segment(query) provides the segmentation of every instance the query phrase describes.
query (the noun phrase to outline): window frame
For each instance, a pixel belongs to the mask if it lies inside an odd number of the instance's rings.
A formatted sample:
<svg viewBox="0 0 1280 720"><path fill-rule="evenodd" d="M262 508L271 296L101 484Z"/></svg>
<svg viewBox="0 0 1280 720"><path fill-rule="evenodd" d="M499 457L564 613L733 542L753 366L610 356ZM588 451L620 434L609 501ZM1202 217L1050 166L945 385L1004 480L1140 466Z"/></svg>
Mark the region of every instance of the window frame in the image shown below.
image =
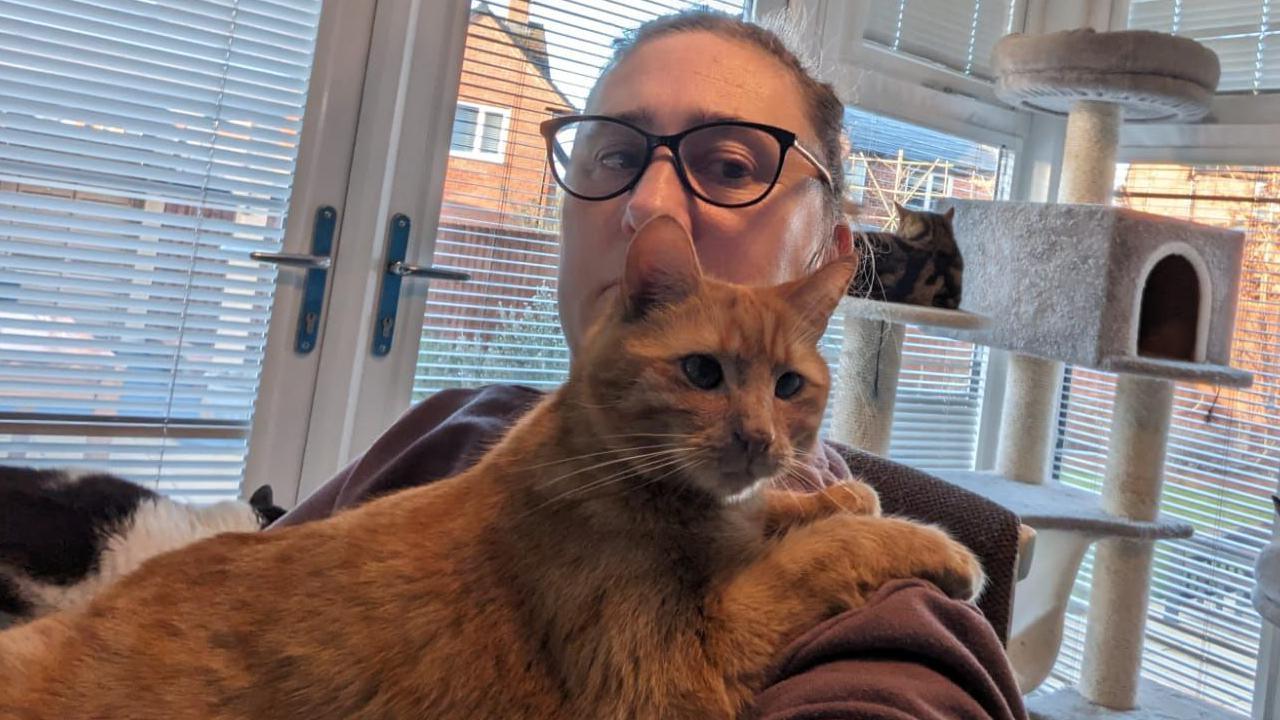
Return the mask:
<svg viewBox="0 0 1280 720"><path fill-rule="evenodd" d="M469 108L476 110L477 116L472 142L472 150L460 150L453 147L452 126L450 139L449 156L497 164L504 164L506 160L507 137L509 133L511 121L511 109L486 105L460 100L456 105L456 109ZM494 115L502 117L498 140L498 150L489 153L481 149L484 139L485 120ZM457 122L457 110L455 110L454 121L455 127Z"/></svg>

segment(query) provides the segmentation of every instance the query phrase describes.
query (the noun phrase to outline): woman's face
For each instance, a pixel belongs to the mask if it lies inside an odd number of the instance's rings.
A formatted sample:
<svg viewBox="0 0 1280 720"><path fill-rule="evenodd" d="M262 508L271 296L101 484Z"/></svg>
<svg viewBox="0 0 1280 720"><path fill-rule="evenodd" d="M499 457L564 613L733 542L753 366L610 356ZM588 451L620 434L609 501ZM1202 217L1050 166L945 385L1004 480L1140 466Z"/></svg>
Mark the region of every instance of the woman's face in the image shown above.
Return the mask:
<svg viewBox="0 0 1280 720"><path fill-rule="evenodd" d="M789 152L777 184L763 201L749 207L723 208L704 203L683 189L667 149L659 149L634 190L606 201L586 201L566 196L562 213L562 241L558 291L561 322L571 350L575 349L592 322L612 301L631 237L650 218L668 214L692 235L704 273L719 279L745 285L773 285L799 277L809 270L816 254L848 251L848 230L834 228L824 205L825 187L815 168L794 152ZM813 152L820 147L795 78L779 61L753 46L702 32L683 32L651 40L637 47L626 60L612 70L597 88L587 112L625 118L654 134L672 134L709 120L732 119L764 123L796 132L800 143Z"/></svg>

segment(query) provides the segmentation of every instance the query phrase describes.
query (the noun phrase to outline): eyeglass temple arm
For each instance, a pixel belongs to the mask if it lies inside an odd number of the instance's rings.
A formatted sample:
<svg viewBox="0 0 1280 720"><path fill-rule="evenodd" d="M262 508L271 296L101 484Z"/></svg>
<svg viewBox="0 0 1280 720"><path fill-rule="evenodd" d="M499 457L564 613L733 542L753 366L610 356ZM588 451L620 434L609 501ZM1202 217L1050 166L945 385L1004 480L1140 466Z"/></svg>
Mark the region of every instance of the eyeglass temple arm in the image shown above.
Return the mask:
<svg viewBox="0 0 1280 720"><path fill-rule="evenodd" d="M567 167L569 158L559 143L552 140L551 143L552 151L555 155L558 161Z"/></svg>
<svg viewBox="0 0 1280 720"><path fill-rule="evenodd" d="M812 153L805 148L797 141L791 144L797 151L818 170L828 187L834 188L834 181L829 171Z"/></svg>

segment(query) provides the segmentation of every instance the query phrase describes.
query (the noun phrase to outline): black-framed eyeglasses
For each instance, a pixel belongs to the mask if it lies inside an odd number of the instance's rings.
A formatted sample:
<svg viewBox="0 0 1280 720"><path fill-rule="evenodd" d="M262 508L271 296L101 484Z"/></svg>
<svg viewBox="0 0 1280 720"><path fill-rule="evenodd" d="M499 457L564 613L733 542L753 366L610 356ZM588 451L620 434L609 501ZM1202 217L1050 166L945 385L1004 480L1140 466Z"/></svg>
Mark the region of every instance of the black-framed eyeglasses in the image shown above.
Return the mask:
<svg viewBox="0 0 1280 720"><path fill-rule="evenodd" d="M636 187L659 147L667 147L673 155L676 173L686 190L709 204L729 208L745 207L762 201L777 183L787 152L792 149L813 165L829 188L833 185L830 173L812 153L798 143L795 133L769 125L738 121L710 121L671 135L654 135L626 121L602 115L566 115L545 120L539 128L546 141L549 162L557 183L571 196L590 201L608 200Z"/></svg>

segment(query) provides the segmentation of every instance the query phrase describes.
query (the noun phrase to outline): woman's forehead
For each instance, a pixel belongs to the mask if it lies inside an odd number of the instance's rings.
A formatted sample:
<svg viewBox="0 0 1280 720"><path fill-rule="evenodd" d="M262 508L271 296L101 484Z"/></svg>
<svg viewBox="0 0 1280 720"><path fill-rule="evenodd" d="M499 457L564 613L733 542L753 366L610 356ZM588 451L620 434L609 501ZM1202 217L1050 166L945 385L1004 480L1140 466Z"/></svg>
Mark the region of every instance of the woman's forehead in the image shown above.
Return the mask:
<svg viewBox="0 0 1280 720"><path fill-rule="evenodd" d="M736 119L775 125L809 138L814 134L805 114L806 105L798 82L789 69L765 51L742 41L723 38L707 32L682 32L649 40L637 47L603 79L593 95L588 112L624 117L654 133L674 133L699 123L723 119Z"/></svg>

